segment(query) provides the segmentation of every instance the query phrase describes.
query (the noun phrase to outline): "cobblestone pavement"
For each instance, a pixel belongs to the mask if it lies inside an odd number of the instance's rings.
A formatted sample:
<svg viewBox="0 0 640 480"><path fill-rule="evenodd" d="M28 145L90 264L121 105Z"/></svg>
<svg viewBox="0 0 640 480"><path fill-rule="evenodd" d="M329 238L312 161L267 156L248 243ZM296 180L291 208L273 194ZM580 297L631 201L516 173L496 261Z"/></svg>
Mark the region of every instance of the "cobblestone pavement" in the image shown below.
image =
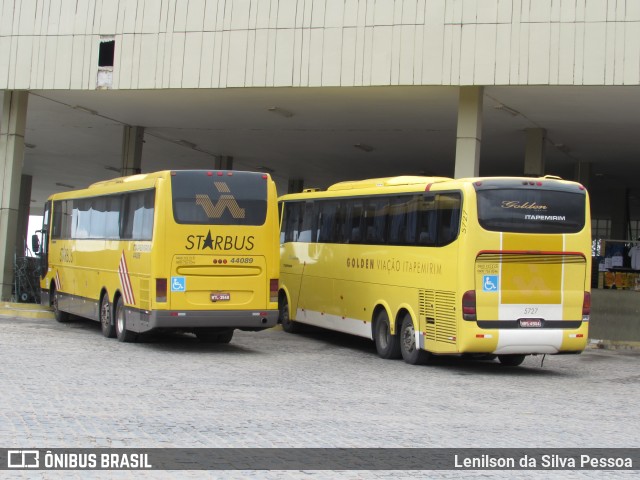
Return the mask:
<svg viewBox="0 0 640 480"><path fill-rule="evenodd" d="M578 356L547 356L541 366L542 357L529 357L521 367L506 368L497 363L448 358L433 366L411 366L401 362L378 359L372 341L321 331L292 335L276 329L256 333L237 331L230 345L201 344L193 335L169 335L147 339L144 343L125 344L102 337L98 323L80 320L65 324L39 319L17 319L0 317L0 445L6 448L171 447L189 448L252 447L538 447L542 448L583 447L640 447L640 352L590 349ZM148 478L200 477L213 478L336 478L337 472L153 472L145 472ZM341 478L479 478L513 478L515 472L372 472L342 472ZM129 472L103 472L31 472L37 478L128 478ZM627 477L623 472L571 471L572 478ZM567 472L518 472L518 478L567 478Z"/></svg>

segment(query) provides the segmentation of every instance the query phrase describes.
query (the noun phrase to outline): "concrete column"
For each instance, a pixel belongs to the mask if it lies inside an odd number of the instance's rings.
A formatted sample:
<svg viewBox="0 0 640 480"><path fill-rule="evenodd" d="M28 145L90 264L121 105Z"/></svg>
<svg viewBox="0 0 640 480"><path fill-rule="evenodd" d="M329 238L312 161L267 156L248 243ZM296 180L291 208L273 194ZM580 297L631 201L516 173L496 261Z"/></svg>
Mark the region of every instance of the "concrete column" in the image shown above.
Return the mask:
<svg viewBox="0 0 640 480"><path fill-rule="evenodd" d="M288 192L286 193L299 193L303 191L304 185L304 179L302 178L290 178L288 181Z"/></svg>
<svg viewBox="0 0 640 480"><path fill-rule="evenodd" d="M233 170L233 156L217 155L213 158L215 158L215 169L220 170Z"/></svg>
<svg viewBox="0 0 640 480"><path fill-rule="evenodd" d="M141 173L141 166L142 152L144 140L144 127L136 126L123 126L123 132L122 155L121 176L127 176Z"/></svg>
<svg viewBox="0 0 640 480"><path fill-rule="evenodd" d="M525 129L526 137L524 172L525 176L544 176L545 172L545 141L546 133L545 129L539 128L530 128Z"/></svg>
<svg viewBox="0 0 640 480"><path fill-rule="evenodd" d="M20 199L20 189L24 155L24 138L26 127L26 122L28 99L28 91L4 91L2 118L0 122L0 171L2 175L1 181L0 212L0 300L10 300L12 292L14 277L14 259L16 251L16 232L18 224L18 215Z"/></svg>
<svg viewBox="0 0 640 480"><path fill-rule="evenodd" d="M18 223L16 231L16 254L19 256L24 256L27 248L31 248L30 240L27 236L28 232L31 198L32 176L28 175L21 175L20 195L18 217Z"/></svg>
<svg viewBox="0 0 640 480"><path fill-rule="evenodd" d="M483 99L483 87L460 87L459 96L457 134L454 178L474 177L479 175L479 164L481 144L482 119Z"/></svg>
<svg viewBox="0 0 640 480"><path fill-rule="evenodd" d="M617 240L625 240L629 238L629 231L628 227L629 221L629 210L628 197L629 193L628 189L618 188L620 189L611 189L608 198L608 202L611 213L611 238Z"/></svg>
<svg viewBox="0 0 640 480"><path fill-rule="evenodd" d="M589 191L590 185L590 180L592 169L592 164L589 162L583 162L581 161L576 163L574 176L575 180L580 183Z"/></svg>

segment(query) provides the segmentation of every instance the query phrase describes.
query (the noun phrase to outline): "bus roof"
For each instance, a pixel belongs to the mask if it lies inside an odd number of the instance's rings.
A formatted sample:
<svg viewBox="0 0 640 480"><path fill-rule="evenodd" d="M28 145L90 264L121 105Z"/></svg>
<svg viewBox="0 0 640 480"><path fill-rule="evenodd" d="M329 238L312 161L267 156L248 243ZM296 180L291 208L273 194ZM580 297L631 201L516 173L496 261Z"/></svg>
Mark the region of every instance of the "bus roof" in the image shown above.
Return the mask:
<svg viewBox="0 0 640 480"><path fill-rule="evenodd" d="M577 188L585 189L579 184L572 181L566 181L557 176L548 175L541 177L474 177L454 179L446 177L402 176L367 179L352 181L343 181L330 186L326 190L314 189L307 189L301 193L286 194L280 198L287 200L294 199L347 196L363 194L362 195L377 193L392 193L406 191L430 190L432 185L437 184L438 190L450 188L460 188L464 185L486 188L501 188L516 187L522 185L551 186L555 189Z"/></svg>

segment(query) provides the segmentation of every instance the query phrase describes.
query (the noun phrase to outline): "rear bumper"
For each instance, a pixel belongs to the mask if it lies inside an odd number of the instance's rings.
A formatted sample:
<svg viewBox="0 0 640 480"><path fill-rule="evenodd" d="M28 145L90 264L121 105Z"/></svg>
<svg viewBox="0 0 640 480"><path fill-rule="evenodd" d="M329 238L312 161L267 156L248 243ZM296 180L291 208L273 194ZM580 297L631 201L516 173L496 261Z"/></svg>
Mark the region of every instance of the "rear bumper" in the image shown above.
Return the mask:
<svg viewBox="0 0 640 480"><path fill-rule="evenodd" d="M156 329L168 328L187 329L212 327L260 329L273 327L277 324L278 316L278 310L247 311L188 311L184 312L174 311L156 311L148 312L127 308L127 323L128 329L140 333Z"/></svg>
<svg viewBox="0 0 640 480"><path fill-rule="evenodd" d="M583 320L542 320L542 326L534 328L521 327L519 320L477 320L476 323L479 328L484 329L519 329L534 330L542 328L543 329L578 329L583 325Z"/></svg>

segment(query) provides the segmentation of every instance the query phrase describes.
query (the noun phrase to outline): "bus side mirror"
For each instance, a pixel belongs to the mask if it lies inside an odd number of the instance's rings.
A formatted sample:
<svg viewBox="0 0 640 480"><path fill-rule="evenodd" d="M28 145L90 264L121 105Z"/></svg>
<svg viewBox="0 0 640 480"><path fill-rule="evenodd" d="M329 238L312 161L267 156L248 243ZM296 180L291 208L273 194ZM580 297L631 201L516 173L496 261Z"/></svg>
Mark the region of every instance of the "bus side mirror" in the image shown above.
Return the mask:
<svg viewBox="0 0 640 480"><path fill-rule="evenodd" d="M34 254L38 254L40 251L40 244L39 237L37 234L33 234L31 239L32 249L32 250Z"/></svg>

